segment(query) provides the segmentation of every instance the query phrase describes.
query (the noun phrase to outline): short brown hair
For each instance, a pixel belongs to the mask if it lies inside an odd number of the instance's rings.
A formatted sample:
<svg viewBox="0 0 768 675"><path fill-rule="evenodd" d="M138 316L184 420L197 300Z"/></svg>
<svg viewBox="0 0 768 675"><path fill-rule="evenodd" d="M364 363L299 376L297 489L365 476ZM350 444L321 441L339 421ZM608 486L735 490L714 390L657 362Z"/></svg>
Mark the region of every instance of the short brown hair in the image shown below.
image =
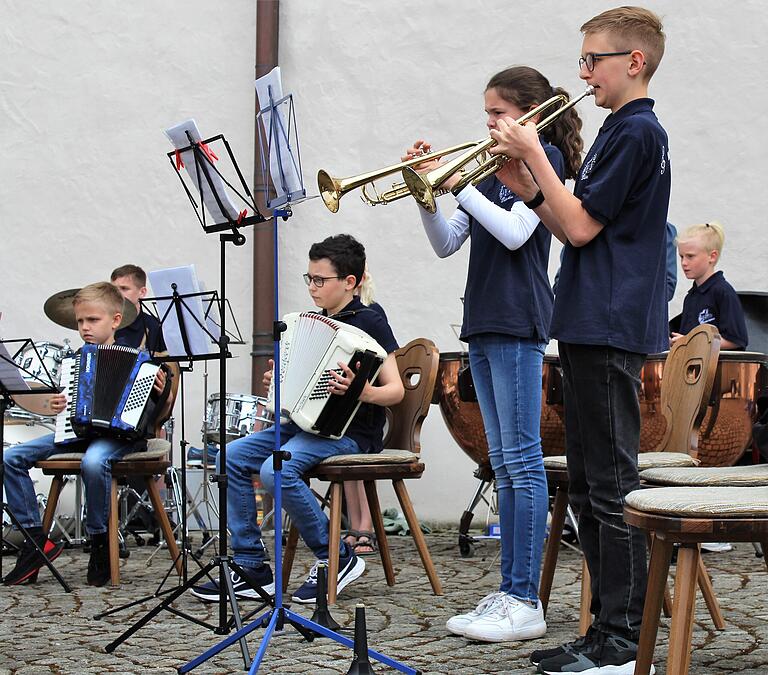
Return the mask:
<svg viewBox="0 0 768 675"><path fill-rule="evenodd" d="M644 76L646 81L650 80L658 67L664 53L665 43L665 37L661 20L655 13L642 7L630 6L623 6L608 10L594 17L582 25L580 30L585 35L593 33L607 33L616 38L617 42L614 46L618 50L639 49L646 56L646 66Z"/></svg>
<svg viewBox="0 0 768 675"><path fill-rule="evenodd" d="M126 264L113 270L111 274L111 280L113 283L116 279L129 276L133 278L134 282L141 288L146 286L147 276L144 270L139 266L131 264Z"/></svg>
<svg viewBox="0 0 768 675"><path fill-rule="evenodd" d="M104 281L91 284L80 289L73 298L72 303L73 307L84 302L99 302L105 305L108 311L115 313L122 313L124 302L123 297L119 290L112 283Z"/></svg>

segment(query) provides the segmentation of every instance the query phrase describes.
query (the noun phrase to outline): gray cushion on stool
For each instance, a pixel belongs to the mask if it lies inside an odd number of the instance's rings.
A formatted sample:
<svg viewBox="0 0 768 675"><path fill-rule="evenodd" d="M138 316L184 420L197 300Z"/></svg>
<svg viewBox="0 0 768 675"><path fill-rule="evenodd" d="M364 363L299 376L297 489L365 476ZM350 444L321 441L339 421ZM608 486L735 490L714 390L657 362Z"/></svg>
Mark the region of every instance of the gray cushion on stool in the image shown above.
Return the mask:
<svg viewBox="0 0 768 675"><path fill-rule="evenodd" d="M660 469L650 469L640 474L641 480L649 483L674 486L696 486L729 487L748 486L755 487L764 486L768 487L768 463L763 465L724 467L701 467Z"/></svg>
<svg viewBox="0 0 768 675"><path fill-rule="evenodd" d="M768 517L768 488L720 487L665 487L635 490L626 496L626 505L641 511L689 518L732 517Z"/></svg>
<svg viewBox="0 0 768 675"><path fill-rule="evenodd" d="M696 467L697 461L686 453L670 452L647 452L638 454L638 468L640 471L657 467ZM544 457L544 469L566 470L567 466L566 455Z"/></svg>
<svg viewBox="0 0 768 675"><path fill-rule="evenodd" d="M347 454L336 455L328 458L320 462L318 466L329 465L359 465L374 464L407 463L419 461L419 455L405 450L395 450L389 449L379 453L369 453Z"/></svg>
<svg viewBox="0 0 768 675"><path fill-rule="evenodd" d="M130 453L122 457L120 461L127 461L136 460L140 461L155 460L159 460L167 458L171 446L170 442L164 439L149 439L147 442L147 449L144 451ZM55 454L47 459L51 461L81 461L85 453L70 452Z"/></svg>

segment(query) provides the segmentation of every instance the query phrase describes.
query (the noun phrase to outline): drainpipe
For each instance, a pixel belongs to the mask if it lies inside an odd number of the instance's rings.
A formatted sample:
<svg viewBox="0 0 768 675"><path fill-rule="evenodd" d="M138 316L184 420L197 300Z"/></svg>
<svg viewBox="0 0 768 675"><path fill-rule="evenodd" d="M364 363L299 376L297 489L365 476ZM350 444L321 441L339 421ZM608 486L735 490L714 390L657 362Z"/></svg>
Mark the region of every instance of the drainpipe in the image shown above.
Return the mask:
<svg viewBox="0 0 768 675"><path fill-rule="evenodd" d="M273 258L274 242L273 223L269 221L254 227L253 280L253 329L251 358L251 392L257 395L265 395L262 383L262 377L268 366L268 359L272 357L273 351L272 329L274 318L274 262ZM256 49L255 78L260 77L274 68L278 63L279 0L256 0ZM265 188L269 188L268 177L262 169L259 142L259 121L255 119L254 186L253 194L260 212L269 218L270 212L266 209ZM257 100L255 108L259 109Z"/></svg>

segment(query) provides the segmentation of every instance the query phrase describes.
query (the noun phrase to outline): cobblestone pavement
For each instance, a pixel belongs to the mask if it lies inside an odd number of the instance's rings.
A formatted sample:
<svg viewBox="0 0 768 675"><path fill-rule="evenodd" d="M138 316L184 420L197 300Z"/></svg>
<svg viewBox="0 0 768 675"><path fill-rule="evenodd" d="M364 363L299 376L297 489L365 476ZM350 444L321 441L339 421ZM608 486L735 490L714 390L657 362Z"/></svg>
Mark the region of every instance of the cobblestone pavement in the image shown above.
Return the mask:
<svg viewBox="0 0 768 675"><path fill-rule="evenodd" d="M447 634L443 624L449 616L472 607L483 595L497 589L499 581L496 541L481 543L472 559L459 558L455 532L442 532L426 537L446 591L442 597L434 597L410 538L391 537L398 582L392 589L386 586L379 559L368 557L366 574L343 591L332 613L350 636L356 602L366 603L370 647L426 673L534 673L527 660L530 650L574 638L577 625L580 559L572 550L562 549L550 607L547 637L526 643L494 644L471 643ZM169 565L164 552L146 566L150 548L132 548L130 558L122 561L122 587L94 589L85 584L87 555L78 550L65 551L56 565L74 588L71 594L64 593L48 571L42 571L36 586L0 588L0 675L56 673L133 673L170 674L223 638L165 611L108 655L103 649L154 604L149 603L95 622L92 615L152 593ZM691 673L701 675L729 673L762 674L768 672L768 573L749 545L740 543L733 552L708 554L705 558L728 625L724 632L714 631L702 601L698 598ZM270 640L261 673L347 673L353 652L325 638L307 644L291 627ZM238 647L233 645L192 672L199 673L231 673L243 670L242 658ZM217 605L204 606L188 593L178 600L176 606L214 624L218 621ZM665 674L668 620L663 620L656 652L657 673ZM294 589L311 562L301 545L289 589ZM257 651L263 630L253 630L247 641L252 655ZM309 618L311 609L294 605L293 609ZM376 673L396 671L374 663ZM254 609L251 601L243 604L245 609ZM6 572L12 563L8 558L4 562Z"/></svg>

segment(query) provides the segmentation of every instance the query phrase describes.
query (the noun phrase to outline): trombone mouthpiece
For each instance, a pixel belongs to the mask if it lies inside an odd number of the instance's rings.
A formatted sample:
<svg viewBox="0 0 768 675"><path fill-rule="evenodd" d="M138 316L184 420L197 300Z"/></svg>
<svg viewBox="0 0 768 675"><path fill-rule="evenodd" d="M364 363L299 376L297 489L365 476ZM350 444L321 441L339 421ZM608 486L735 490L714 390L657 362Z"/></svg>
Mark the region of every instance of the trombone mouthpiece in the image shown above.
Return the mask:
<svg viewBox="0 0 768 675"><path fill-rule="evenodd" d="M595 90L594 86L590 85L588 85L585 92L585 95L589 96L590 95L594 95L595 91Z"/></svg>

